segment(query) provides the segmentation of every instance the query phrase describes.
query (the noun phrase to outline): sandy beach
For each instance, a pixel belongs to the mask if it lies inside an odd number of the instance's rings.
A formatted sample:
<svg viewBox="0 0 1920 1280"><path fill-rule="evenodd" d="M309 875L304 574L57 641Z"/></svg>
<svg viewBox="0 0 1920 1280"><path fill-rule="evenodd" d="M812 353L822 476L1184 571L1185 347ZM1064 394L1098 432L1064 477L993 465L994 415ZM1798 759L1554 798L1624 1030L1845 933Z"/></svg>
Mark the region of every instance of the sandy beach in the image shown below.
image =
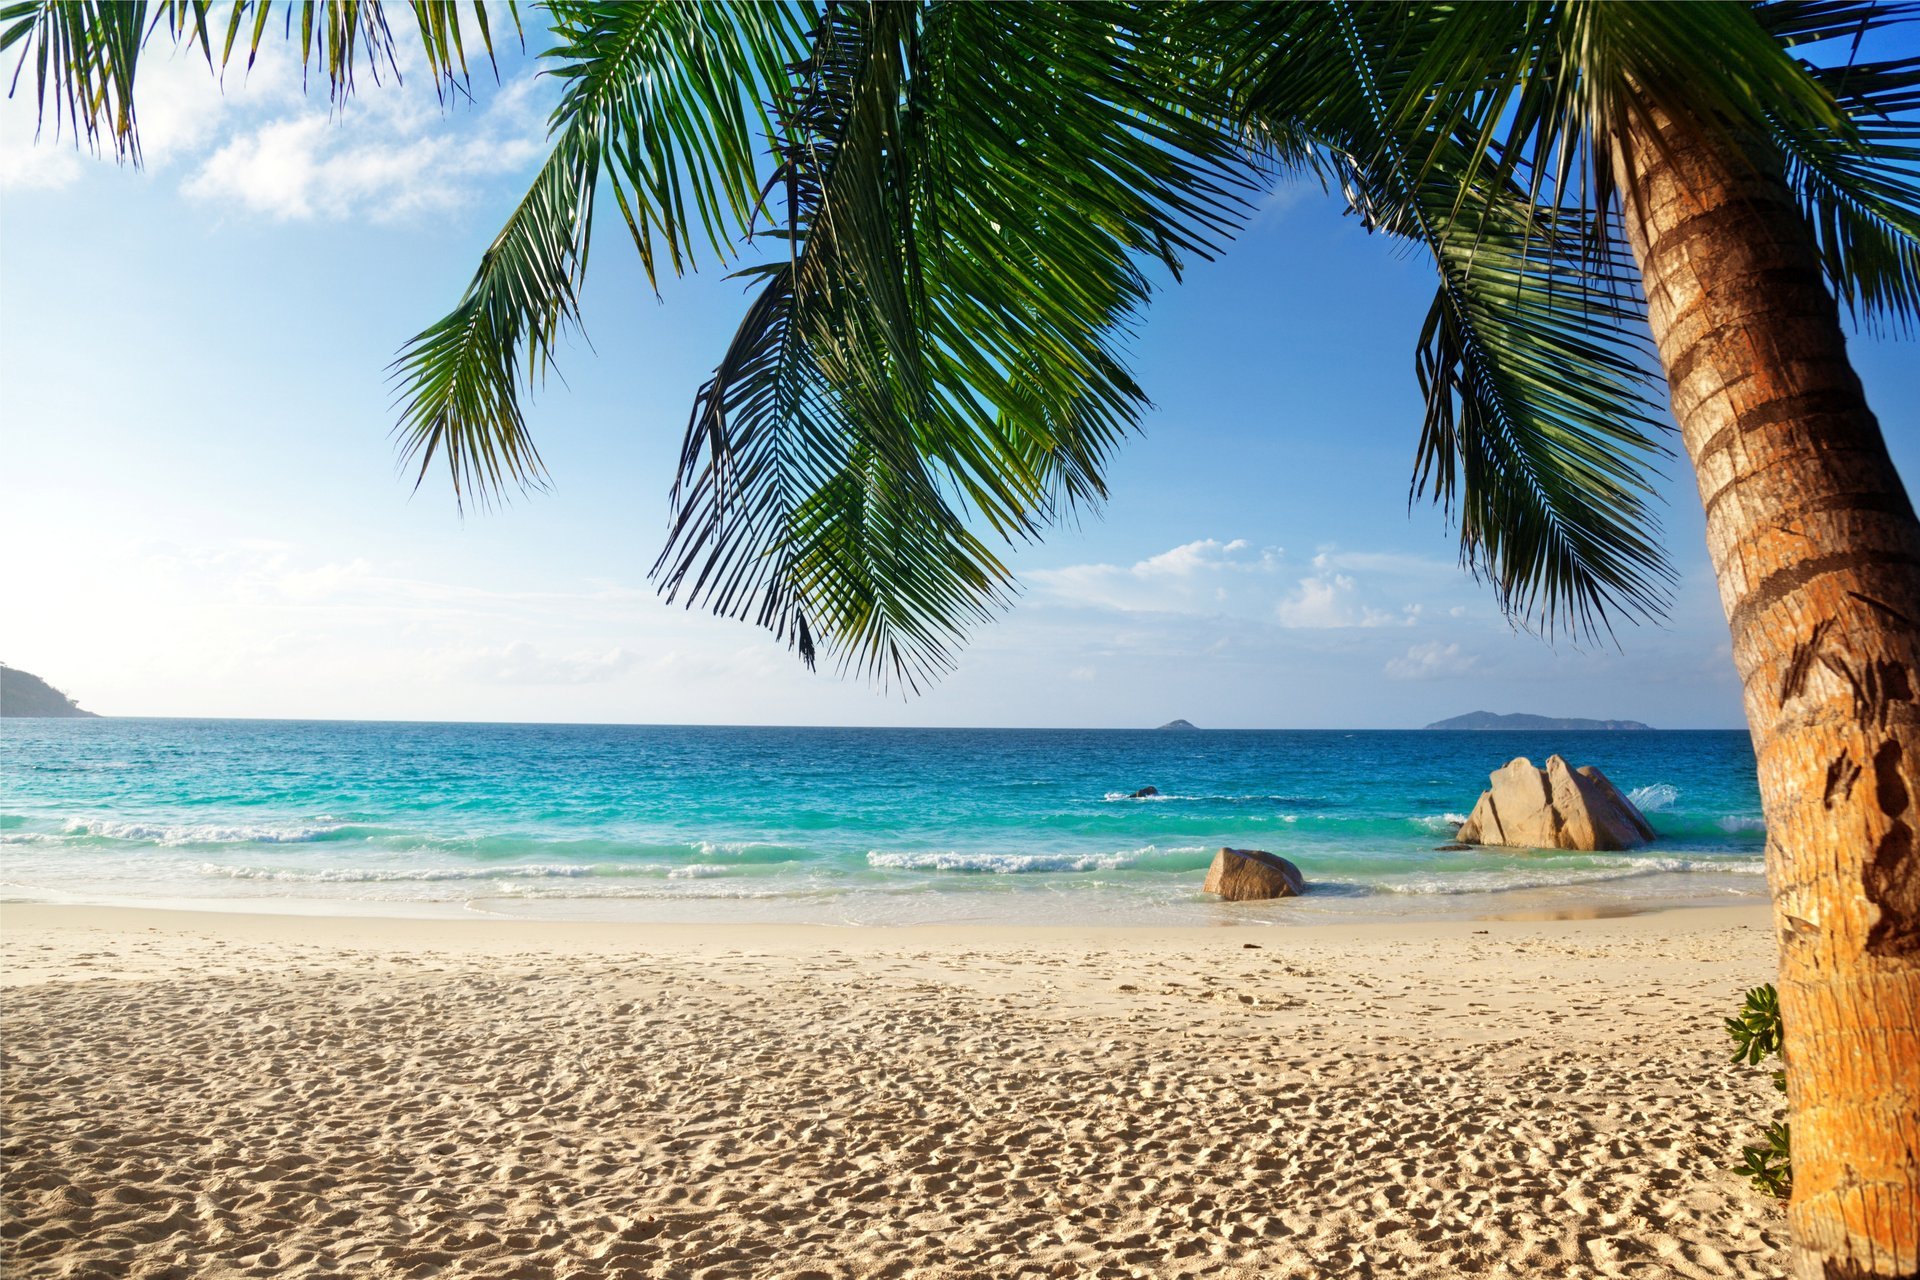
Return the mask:
<svg viewBox="0 0 1920 1280"><path fill-rule="evenodd" d="M297 917L13 905L4 908L5 1274L23 1277L786 1277L1483 1275L1781 1276L1785 1265L1783 1212L1724 1166L1777 1105L1762 1071L1730 1068L1720 1019L1773 968L1765 914L1758 908L1691 910L1613 919L1205 929L683 927Z"/></svg>

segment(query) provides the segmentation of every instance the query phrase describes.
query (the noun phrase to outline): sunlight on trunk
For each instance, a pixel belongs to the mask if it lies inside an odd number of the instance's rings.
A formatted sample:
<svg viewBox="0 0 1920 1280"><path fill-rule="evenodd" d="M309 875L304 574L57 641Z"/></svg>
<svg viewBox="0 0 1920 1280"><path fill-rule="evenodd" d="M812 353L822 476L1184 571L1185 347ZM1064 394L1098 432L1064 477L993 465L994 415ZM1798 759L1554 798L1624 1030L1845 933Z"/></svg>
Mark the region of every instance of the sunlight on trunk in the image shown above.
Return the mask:
<svg viewBox="0 0 1920 1280"><path fill-rule="evenodd" d="M1769 834L1768 861L1779 953L1796 1186L1790 1210L1797 1277L1913 1276L1920 1262L1920 851L1914 847L1920 756L1915 704L1920 672L1920 527L1847 356L1839 316L1806 227L1779 172L1747 160L1696 126L1657 114L1624 142L1621 171L1633 176L1623 199L1629 238L1645 282L1651 321L1706 515L1708 545L1742 678Z"/></svg>

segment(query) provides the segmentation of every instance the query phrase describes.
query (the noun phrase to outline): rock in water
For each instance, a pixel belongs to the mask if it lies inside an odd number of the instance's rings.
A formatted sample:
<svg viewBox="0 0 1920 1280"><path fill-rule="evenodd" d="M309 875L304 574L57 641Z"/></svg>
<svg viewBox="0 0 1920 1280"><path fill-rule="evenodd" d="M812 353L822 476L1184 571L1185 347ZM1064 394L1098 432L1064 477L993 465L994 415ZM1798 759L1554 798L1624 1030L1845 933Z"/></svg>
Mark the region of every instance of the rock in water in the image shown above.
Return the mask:
<svg viewBox="0 0 1920 1280"><path fill-rule="evenodd" d="M1130 794L1129 798L1146 798L1159 796L1160 794L1156 786L1148 785Z"/></svg>
<svg viewBox="0 0 1920 1280"><path fill-rule="evenodd" d="M1266 851L1222 848L1215 857L1203 887L1204 892L1216 894L1228 901L1260 900L1296 896L1304 893L1304 883L1299 869L1288 860Z"/></svg>
<svg viewBox="0 0 1920 1280"><path fill-rule="evenodd" d="M1592 765L1572 770L1560 756L1552 755L1544 769L1536 769L1527 758L1517 758L1490 776L1490 784L1455 837L1461 843L1508 847L1600 851L1624 850L1652 841L1654 833L1642 814Z"/></svg>

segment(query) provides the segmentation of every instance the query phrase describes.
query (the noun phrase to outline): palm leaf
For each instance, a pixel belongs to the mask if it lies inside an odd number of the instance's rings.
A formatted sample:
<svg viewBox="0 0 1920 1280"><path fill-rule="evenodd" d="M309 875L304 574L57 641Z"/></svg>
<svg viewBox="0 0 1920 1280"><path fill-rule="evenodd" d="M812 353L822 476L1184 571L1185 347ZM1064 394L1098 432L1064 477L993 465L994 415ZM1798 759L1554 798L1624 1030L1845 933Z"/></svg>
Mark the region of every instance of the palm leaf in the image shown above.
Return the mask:
<svg viewBox="0 0 1920 1280"><path fill-rule="evenodd" d="M163 27L175 43L197 44L212 67L217 20L207 0L19 0L0 8L0 52L21 45L9 92L14 92L27 65L32 63L37 111L43 128L51 103L56 134L64 127L98 151L104 138L117 158L139 164L140 153L133 86L144 42ZM375 77L400 75L393 35L380 0L301 0L279 4L281 37L298 46L303 73L316 67L326 76L330 99L339 104L354 89L356 69L363 66ZM487 55L492 58L492 29L484 3L453 0L410 0L420 47L440 93L467 86L464 26L470 18ZM231 0L219 38L219 66L226 67L244 34L249 68L268 33L275 0ZM517 3L509 0L504 6L519 29Z"/></svg>
<svg viewBox="0 0 1920 1280"><path fill-rule="evenodd" d="M815 644L837 653L843 667L915 689L949 665L966 628L1003 604L1011 581L986 539L1022 541L1103 492L1103 462L1145 403L1116 346L1150 289L1139 261L1211 252L1236 215L1230 138L1168 103L1173 63L1150 24L1175 14L1112 5L938 6L832 7L814 34L813 52L781 114L780 168L767 188L785 200L788 261L765 269L761 294L690 420L668 545L654 569L667 596L761 622L809 653Z"/></svg>
<svg viewBox="0 0 1920 1280"><path fill-rule="evenodd" d="M553 4L555 45L543 55L566 87L549 123L553 146L528 192L492 242L456 308L406 343L393 365L402 463L415 466L417 486L437 459L445 465L458 501L487 502L504 491L541 483L543 471L525 422L520 396L545 376L562 336L579 328L578 292L587 267L596 197L605 178L651 279L656 271L656 235L676 271L692 261L684 202L690 190L715 248L724 255L749 229L758 194L751 156L757 92L784 72L797 35L786 7L695 5L653 0L649 3Z"/></svg>
<svg viewBox="0 0 1920 1280"><path fill-rule="evenodd" d="M1497 200L1484 200L1432 220L1443 281L1423 330L1417 364L1426 410L1411 494L1418 499L1431 483L1435 499L1459 518L1463 562L1491 581L1508 616L1551 634L1561 624L1584 636L1609 629L1611 616L1656 617L1667 607L1671 579L1653 510L1652 461L1666 453L1637 301L1627 278L1597 274L1578 229L1556 236L1550 225ZM1443 188L1433 203L1451 198Z"/></svg>
<svg viewBox="0 0 1920 1280"><path fill-rule="evenodd" d="M1845 128L1786 114L1772 117L1772 137L1815 237L1830 285L1860 321L1909 329L1920 316L1920 54L1865 63L1850 60L1835 66L1800 65L1845 114ZM1845 0L1765 4L1756 11L1757 21L1788 50L1832 40L1857 40L1881 28L1915 29L1920 6Z"/></svg>
<svg viewBox="0 0 1920 1280"><path fill-rule="evenodd" d="M0 7L0 54L17 45L21 46L8 93L16 93L23 70L31 63L37 114L42 129L51 105L56 135L64 128L97 150L103 136L118 156L138 161L139 149L134 112L133 85L144 34L145 5L110 0L25 0Z"/></svg>
<svg viewBox="0 0 1920 1280"><path fill-rule="evenodd" d="M1664 452L1651 361L1627 264L1607 250L1595 255L1590 221L1552 208L1566 171L1557 153L1545 152L1546 175L1516 163L1520 148L1500 145L1499 122L1516 111L1510 96L1530 86L1531 10L1503 5L1428 12L1418 6L1334 5L1262 8L1257 21L1222 35L1237 50L1229 59L1235 109L1258 137L1289 129L1312 148L1314 166L1339 180L1349 204L1372 229L1421 244L1432 254L1440 278L1415 360L1426 406L1411 489L1414 498L1429 494L1459 523L1463 563L1492 582L1509 617L1546 633L1603 634L1614 616L1651 617L1665 610L1671 578L1652 511L1654 464Z"/></svg>

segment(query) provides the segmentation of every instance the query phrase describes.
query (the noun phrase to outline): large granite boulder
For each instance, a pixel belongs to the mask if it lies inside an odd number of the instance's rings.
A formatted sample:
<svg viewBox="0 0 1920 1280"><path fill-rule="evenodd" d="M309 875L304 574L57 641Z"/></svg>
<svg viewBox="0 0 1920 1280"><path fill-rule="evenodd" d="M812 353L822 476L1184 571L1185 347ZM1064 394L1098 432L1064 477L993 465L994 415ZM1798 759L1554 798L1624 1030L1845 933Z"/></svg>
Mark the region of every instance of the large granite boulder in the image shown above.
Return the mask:
<svg viewBox="0 0 1920 1280"><path fill-rule="evenodd" d="M1536 769L1528 758L1517 758L1490 776L1490 784L1455 837L1460 843L1511 847L1616 852L1653 841L1654 832L1638 809L1593 766L1571 769L1560 755L1552 755L1544 769Z"/></svg>
<svg viewBox="0 0 1920 1280"><path fill-rule="evenodd" d="M1260 900L1296 896L1304 893L1304 883L1299 869L1288 860L1265 851L1223 848L1216 854L1203 887L1204 892L1216 894L1228 901Z"/></svg>

